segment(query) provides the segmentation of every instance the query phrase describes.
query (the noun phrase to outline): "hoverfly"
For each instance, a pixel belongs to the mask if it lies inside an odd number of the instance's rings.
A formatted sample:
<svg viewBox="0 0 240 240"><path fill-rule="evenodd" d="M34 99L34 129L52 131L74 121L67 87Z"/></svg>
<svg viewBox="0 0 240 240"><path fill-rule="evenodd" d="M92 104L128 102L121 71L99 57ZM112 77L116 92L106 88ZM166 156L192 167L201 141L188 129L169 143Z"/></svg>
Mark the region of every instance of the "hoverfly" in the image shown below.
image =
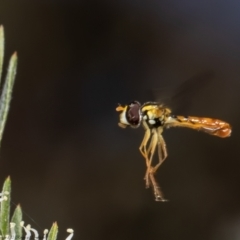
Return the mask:
<svg viewBox="0 0 240 240"><path fill-rule="evenodd" d="M118 125L123 128L129 126L133 128L138 128L141 124L145 130L145 134L139 149L145 159L147 168L145 176L146 186L148 189L152 185L156 201L166 201L164 198L160 188L154 177L154 176L158 169L167 157L167 151L165 142L162 133L164 128L177 127L185 127L205 132L209 134L223 138L231 136L231 126L227 123L221 120L202 117L196 117L190 116L186 117L172 114L170 109L156 102L147 102L142 105L137 101L134 101L124 106L119 105L116 109L116 111L120 112L120 121ZM152 164L153 156L157 149L158 155L158 162L154 167Z"/></svg>

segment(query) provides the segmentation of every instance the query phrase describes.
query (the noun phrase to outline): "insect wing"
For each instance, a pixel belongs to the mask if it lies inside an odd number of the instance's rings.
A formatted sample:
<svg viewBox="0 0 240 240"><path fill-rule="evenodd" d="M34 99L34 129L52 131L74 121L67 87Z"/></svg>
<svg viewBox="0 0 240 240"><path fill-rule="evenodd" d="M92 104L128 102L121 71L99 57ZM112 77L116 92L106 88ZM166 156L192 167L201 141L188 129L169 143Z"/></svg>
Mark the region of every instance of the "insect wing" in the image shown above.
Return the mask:
<svg viewBox="0 0 240 240"><path fill-rule="evenodd" d="M153 94L156 100L160 103L166 106L171 108L176 114L184 114L189 107L191 106L191 102L193 102L195 96L203 89L209 84L214 77L214 73L211 69L200 74L198 74L185 81L179 85L174 87L175 86L169 86L153 90Z"/></svg>

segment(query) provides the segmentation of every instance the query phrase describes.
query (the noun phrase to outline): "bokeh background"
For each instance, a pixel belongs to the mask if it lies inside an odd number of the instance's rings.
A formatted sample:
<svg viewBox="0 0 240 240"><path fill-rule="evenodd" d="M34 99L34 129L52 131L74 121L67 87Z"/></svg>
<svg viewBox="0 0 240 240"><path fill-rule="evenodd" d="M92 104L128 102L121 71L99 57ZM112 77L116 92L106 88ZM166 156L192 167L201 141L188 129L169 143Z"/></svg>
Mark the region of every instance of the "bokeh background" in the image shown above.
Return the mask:
<svg viewBox="0 0 240 240"><path fill-rule="evenodd" d="M5 68L12 52L17 50L19 57L18 72L11 105L11 109L1 148L0 175L1 183L10 174L13 181L13 202L20 203L26 213L23 220L39 230L50 227L53 221L57 221L60 227L60 240L66 236L65 229L72 227L75 231L75 239L151 239L172 240L176 239L189 240L233 240L240 239L240 162L239 133L240 45L240 2L235 0L225 1L168 0L162 1L110 1L106 0L98 1L54 1L46 0L36 1L0 1L0 23L5 26L6 47ZM118 103L127 103L134 99L144 102L153 100L150 90L167 86L174 88L188 79L207 70L215 71L214 78L207 84L185 101L182 114L220 118L231 123L233 127L232 138L222 139L187 129L171 129L163 132L170 156L158 171L157 178L169 203L156 203L151 189L146 190L144 181L145 163L138 149L144 133L143 129L119 129L118 124L118 114L114 111Z"/></svg>

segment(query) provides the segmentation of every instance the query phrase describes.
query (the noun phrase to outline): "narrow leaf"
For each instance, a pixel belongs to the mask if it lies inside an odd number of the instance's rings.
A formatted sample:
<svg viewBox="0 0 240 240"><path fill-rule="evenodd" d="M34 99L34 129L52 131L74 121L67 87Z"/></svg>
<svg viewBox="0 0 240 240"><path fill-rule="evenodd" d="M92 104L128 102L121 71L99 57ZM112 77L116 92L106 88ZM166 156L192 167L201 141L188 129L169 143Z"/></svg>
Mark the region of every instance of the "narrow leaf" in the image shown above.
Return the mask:
<svg viewBox="0 0 240 240"><path fill-rule="evenodd" d="M3 200L1 203L0 220L0 228L2 235L3 236L7 236L5 235L9 234L9 223L10 215L10 201L11 185L11 181L9 176L5 181L3 186L2 193L8 192L10 194L7 196L7 200Z"/></svg>
<svg viewBox="0 0 240 240"><path fill-rule="evenodd" d="M1 83L2 70L3 66L4 50L4 29L2 25L0 27L0 81Z"/></svg>
<svg viewBox="0 0 240 240"><path fill-rule="evenodd" d="M57 223L56 222L54 223L53 224L48 235L47 240L56 240L57 239L58 229Z"/></svg>
<svg viewBox="0 0 240 240"><path fill-rule="evenodd" d="M0 100L0 145L1 143L2 137L5 125L7 118L8 113L10 105L10 102L12 94L12 90L14 83L16 73L17 63L17 55L18 54L14 53L11 58L9 64L8 71L4 85Z"/></svg>
<svg viewBox="0 0 240 240"><path fill-rule="evenodd" d="M22 220L22 212L21 207L22 206L18 205L15 210L12 217L11 222L13 222L17 225L15 225L16 239L22 239L22 226L21 228L20 223Z"/></svg>

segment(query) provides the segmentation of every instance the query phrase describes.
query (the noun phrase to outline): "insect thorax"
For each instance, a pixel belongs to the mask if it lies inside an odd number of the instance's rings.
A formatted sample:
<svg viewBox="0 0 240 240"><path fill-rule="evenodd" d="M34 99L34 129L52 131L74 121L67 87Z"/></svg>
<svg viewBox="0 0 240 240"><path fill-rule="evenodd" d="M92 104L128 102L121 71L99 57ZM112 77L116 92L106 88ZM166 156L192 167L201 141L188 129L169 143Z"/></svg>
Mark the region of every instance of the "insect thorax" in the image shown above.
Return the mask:
<svg viewBox="0 0 240 240"><path fill-rule="evenodd" d="M171 112L171 110L162 106L157 103L152 102L148 102L143 105L141 109L142 113L143 121L145 121L149 128L156 128L164 125Z"/></svg>

